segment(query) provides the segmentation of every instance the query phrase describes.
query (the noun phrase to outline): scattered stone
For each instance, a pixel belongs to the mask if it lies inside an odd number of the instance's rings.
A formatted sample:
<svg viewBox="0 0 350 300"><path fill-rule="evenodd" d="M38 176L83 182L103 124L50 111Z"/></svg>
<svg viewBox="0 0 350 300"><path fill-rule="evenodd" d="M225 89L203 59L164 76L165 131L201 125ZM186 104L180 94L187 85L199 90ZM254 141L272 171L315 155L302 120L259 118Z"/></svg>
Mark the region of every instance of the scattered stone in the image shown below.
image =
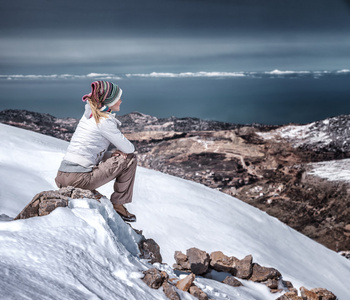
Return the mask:
<svg viewBox="0 0 350 300"><path fill-rule="evenodd" d="M281 273L277 270L273 268L269 268L258 265L260 264L254 263L253 266L253 270L252 275L249 279L255 282L263 282L268 280L269 279L274 279L278 280L281 276Z"/></svg>
<svg viewBox="0 0 350 300"><path fill-rule="evenodd" d="M340 251L339 253L340 255L346 257L344 258L350 259L350 251Z"/></svg>
<svg viewBox="0 0 350 300"><path fill-rule="evenodd" d="M158 263L162 263L162 257L160 253L160 248L158 244L152 239L144 239L139 245L140 251L141 253L140 258L151 260L149 262L152 264L158 262Z"/></svg>
<svg viewBox="0 0 350 300"><path fill-rule="evenodd" d="M184 254L180 251L175 251L174 257L176 262L177 263L173 265L174 270L175 269L189 271L190 269L190 264L189 264L187 255Z"/></svg>
<svg viewBox="0 0 350 300"><path fill-rule="evenodd" d="M268 279L267 282L263 283L272 290L277 290L278 288L278 280L274 279Z"/></svg>
<svg viewBox="0 0 350 300"><path fill-rule="evenodd" d="M293 284L289 281L286 281L282 280L282 282L283 286L289 289L290 290L294 288Z"/></svg>
<svg viewBox="0 0 350 300"><path fill-rule="evenodd" d="M148 286L154 289L157 289L162 286L163 282L167 280L169 278L168 277L167 273L163 271L163 272L160 271L155 268L153 268L143 272L144 276L145 275L142 279Z"/></svg>
<svg viewBox="0 0 350 300"><path fill-rule="evenodd" d="M243 284L233 276L228 276L223 280L223 284L224 283L231 286L236 287L243 286Z"/></svg>
<svg viewBox="0 0 350 300"><path fill-rule="evenodd" d="M182 279L177 282L176 287L179 289L187 292L191 286L195 278L195 276L192 272L191 274Z"/></svg>
<svg viewBox="0 0 350 300"><path fill-rule="evenodd" d="M278 293L283 291L283 289L270 289L270 292L273 293Z"/></svg>
<svg viewBox="0 0 350 300"><path fill-rule="evenodd" d="M325 300L336 300L337 298L334 294L326 289L322 288L314 288L309 291L316 293L320 298L320 299Z"/></svg>
<svg viewBox="0 0 350 300"><path fill-rule="evenodd" d="M235 268L235 263L240 260L234 257L229 257L225 255L220 251L215 251L210 254L210 265L214 270L219 271L231 273L235 273L236 269Z"/></svg>
<svg viewBox="0 0 350 300"><path fill-rule="evenodd" d="M173 300L181 300L173 285L167 281L164 281L163 286L162 284L164 293L166 295L168 299Z"/></svg>
<svg viewBox="0 0 350 300"><path fill-rule="evenodd" d="M252 275L253 269L252 261L253 259L252 255L249 255L247 256L241 260L240 260L235 263L236 273L232 275L234 275L239 278L244 279L248 279Z"/></svg>
<svg viewBox="0 0 350 300"><path fill-rule="evenodd" d="M305 300L319 300L319 296L315 293L309 290L304 287L300 287L301 295L301 297Z"/></svg>
<svg viewBox="0 0 350 300"><path fill-rule="evenodd" d="M303 300L303 298L298 296L296 293L292 292L286 292L285 294L277 298L276 300Z"/></svg>
<svg viewBox="0 0 350 300"><path fill-rule="evenodd" d="M295 295L298 295L298 290L295 288L291 288L287 291L297 294Z"/></svg>
<svg viewBox="0 0 350 300"><path fill-rule="evenodd" d="M210 259L209 254L197 248L190 248L186 252L192 273L198 275L206 273L208 271Z"/></svg>
<svg viewBox="0 0 350 300"><path fill-rule="evenodd" d="M208 295L204 292L198 287L196 285L192 285L189 290L189 293L200 300L209 300Z"/></svg>

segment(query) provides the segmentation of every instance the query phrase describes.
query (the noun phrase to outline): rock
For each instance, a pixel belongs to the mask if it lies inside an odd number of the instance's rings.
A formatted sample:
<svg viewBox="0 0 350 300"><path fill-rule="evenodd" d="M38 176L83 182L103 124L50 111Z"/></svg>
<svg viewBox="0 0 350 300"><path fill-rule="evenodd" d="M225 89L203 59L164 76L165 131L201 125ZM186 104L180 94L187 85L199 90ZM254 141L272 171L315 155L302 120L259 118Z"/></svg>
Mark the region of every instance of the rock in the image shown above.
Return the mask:
<svg viewBox="0 0 350 300"><path fill-rule="evenodd" d="M47 215L57 207L64 207L68 206L68 197L62 195L55 191L45 191L47 192L42 192L36 195L33 199L21 212L14 220L21 219L25 219L38 216L42 216Z"/></svg>
<svg viewBox="0 0 350 300"><path fill-rule="evenodd" d="M209 299L206 293L203 292L200 288L195 285L192 285L189 290L189 293L200 300L207 300Z"/></svg>
<svg viewBox="0 0 350 300"><path fill-rule="evenodd" d="M253 267L252 262L253 258L252 255L249 255L247 256L241 260L240 260L235 263L236 273L232 275L234 275L239 278L244 279L248 279L252 275Z"/></svg>
<svg viewBox="0 0 350 300"><path fill-rule="evenodd" d="M68 187L62 188L56 191L44 191L35 195L31 202L28 204L14 220L21 219L25 219L38 216L43 216L47 215L52 212L55 208L60 207L64 207L68 206L69 198L75 199L82 198L96 199L98 202L102 195L98 193L99 192L94 193L88 190L76 188L70 186Z"/></svg>
<svg viewBox="0 0 350 300"><path fill-rule="evenodd" d="M281 276L281 273L277 270L273 268L269 268L258 265L260 264L254 263L253 266L253 270L252 275L249 279L255 282L263 282L268 280L269 279L274 279L278 280Z"/></svg>
<svg viewBox="0 0 350 300"><path fill-rule="evenodd" d="M0 221L7 221L5 222L10 221L11 221L14 219L5 214L0 214Z"/></svg>
<svg viewBox="0 0 350 300"><path fill-rule="evenodd" d="M340 251L339 254L347 259L350 259L350 251Z"/></svg>
<svg viewBox="0 0 350 300"><path fill-rule="evenodd" d="M314 288L309 291L316 293L320 298L320 299L325 300L336 300L337 298L332 292L327 290L328 289L320 288Z"/></svg>
<svg viewBox="0 0 350 300"><path fill-rule="evenodd" d="M228 276L223 280L223 284L224 283L231 286L236 287L243 286L243 284L233 276Z"/></svg>
<svg viewBox="0 0 350 300"><path fill-rule="evenodd" d="M283 286L289 289L290 290L294 288L293 284L289 281L286 281L282 280L282 282Z"/></svg>
<svg viewBox="0 0 350 300"><path fill-rule="evenodd" d="M273 293L279 293L283 291L283 289L270 289L270 292Z"/></svg>
<svg viewBox="0 0 350 300"><path fill-rule="evenodd" d="M195 276L192 272L191 274L180 280L176 283L176 287L181 290L187 292L191 286L195 278Z"/></svg>
<svg viewBox="0 0 350 300"><path fill-rule="evenodd" d="M176 291L174 286L167 281L164 281L163 285L163 290L168 299L173 300L181 300L177 292Z"/></svg>
<svg viewBox="0 0 350 300"><path fill-rule="evenodd" d="M301 295L302 299L305 300L319 300L320 298L316 293L309 290L304 287L300 287Z"/></svg>
<svg viewBox="0 0 350 300"><path fill-rule="evenodd" d="M267 282L263 283L272 290L274 290L278 289L278 280L274 279L268 279Z"/></svg>
<svg viewBox="0 0 350 300"><path fill-rule="evenodd" d="M235 268L235 263L240 260L234 257L229 257L225 255L220 251L215 251L210 254L210 265L214 270L219 271L231 273L235 273L236 269Z"/></svg>
<svg viewBox="0 0 350 300"><path fill-rule="evenodd" d="M144 276L145 275L142 279L148 286L154 289L158 289L163 283L165 281L169 278L168 277L167 273L163 272L160 271L155 268L153 268L143 272Z"/></svg>
<svg viewBox="0 0 350 300"><path fill-rule="evenodd" d="M190 264L189 264L187 255L184 254L180 251L175 251L174 257L176 262L173 267L175 269L189 271L190 269Z"/></svg>
<svg viewBox="0 0 350 300"><path fill-rule="evenodd" d="M296 293L292 292L286 292L285 294L277 298L276 300L303 300L303 298L298 296Z"/></svg>
<svg viewBox="0 0 350 300"><path fill-rule="evenodd" d="M288 291L296 294L297 296L298 294L298 290L295 288L289 288L289 290Z"/></svg>
<svg viewBox="0 0 350 300"><path fill-rule="evenodd" d="M206 273L209 267L210 258L208 253L199 249L195 248L189 248L186 253L188 258L188 263L189 261L191 271L195 274L198 275Z"/></svg>
<svg viewBox="0 0 350 300"><path fill-rule="evenodd" d="M156 262L161 263L162 263L162 257L160 253L160 248L158 244L152 239L146 239L142 241L141 241L139 245L140 251L141 253L140 258L151 260L149 262L152 264Z"/></svg>

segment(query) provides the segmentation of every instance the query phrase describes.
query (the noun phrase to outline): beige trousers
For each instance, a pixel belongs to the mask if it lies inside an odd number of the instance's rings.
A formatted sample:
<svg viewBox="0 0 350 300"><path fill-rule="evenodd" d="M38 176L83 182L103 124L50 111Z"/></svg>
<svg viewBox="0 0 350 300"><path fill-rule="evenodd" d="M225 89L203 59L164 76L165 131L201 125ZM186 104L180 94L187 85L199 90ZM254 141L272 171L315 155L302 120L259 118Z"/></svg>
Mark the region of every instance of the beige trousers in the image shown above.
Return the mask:
<svg viewBox="0 0 350 300"><path fill-rule="evenodd" d="M130 203L132 199L134 182L137 163L137 157L133 154L128 154L126 160L121 156L115 156L110 158L96 166L95 166L91 172L81 173L70 173L58 171L55 181L59 188L64 187L71 186L90 190L94 190L114 179L115 179L114 186L114 191L110 199L113 204L121 204Z"/></svg>

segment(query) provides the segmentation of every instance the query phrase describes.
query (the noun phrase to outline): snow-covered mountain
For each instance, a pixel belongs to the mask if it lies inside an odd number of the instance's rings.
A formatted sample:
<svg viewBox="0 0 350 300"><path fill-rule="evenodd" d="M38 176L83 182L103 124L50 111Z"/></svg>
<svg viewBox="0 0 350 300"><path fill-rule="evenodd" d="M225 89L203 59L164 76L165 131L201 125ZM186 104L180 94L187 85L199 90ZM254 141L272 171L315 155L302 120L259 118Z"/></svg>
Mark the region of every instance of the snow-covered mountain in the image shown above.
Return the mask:
<svg viewBox="0 0 350 300"><path fill-rule="evenodd" d="M340 116L333 117L303 125L286 125L270 131L268 132L261 132L257 134L266 139L273 139L277 141L284 141L288 140L294 147L299 147L302 149L312 149L313 151L346 152L350 150L349 133L350 119L349 115L338 115Z"/></svg>
<svg viewBox="0 0 350 300"><path fill-rule="evenodd" d="M53 180L68 143L63 141L36 133L0 124L0 216L0 281L1 299L166 299L161 291L150 289L140 280L143 271L151 266L137 256L137 239L131 228L119 218L108 201L97 202L87 199L71 201L69 207L57 209L47 216L9 222L6 216L15 217L35 195L44 190L57 189ZM139 167L136 175L134 202L128 208L139 217L134 227L142 230L146 238L153 238L160 246L164 262L171 266L175 262L173 256L176 249L184 252L192 246L210 252L220 250L227 255L242 258L250 253L259 264L279 269L284 279L292 282L296 288L303 286L307 288L322 287L329 289L342 300L348 299L348 285L346 281L350 276L350 261L299 233L261 211L237 199L202 185ZM212 299L275 299L281 294L271 294L265 285L243 281L244 287L233 287L197 276L196 282ZM112 191L112 183L98 190L108 197ZM181 293L182 299L196 299L188 294ZM169 266L157 266L171 272Z"/></svg>

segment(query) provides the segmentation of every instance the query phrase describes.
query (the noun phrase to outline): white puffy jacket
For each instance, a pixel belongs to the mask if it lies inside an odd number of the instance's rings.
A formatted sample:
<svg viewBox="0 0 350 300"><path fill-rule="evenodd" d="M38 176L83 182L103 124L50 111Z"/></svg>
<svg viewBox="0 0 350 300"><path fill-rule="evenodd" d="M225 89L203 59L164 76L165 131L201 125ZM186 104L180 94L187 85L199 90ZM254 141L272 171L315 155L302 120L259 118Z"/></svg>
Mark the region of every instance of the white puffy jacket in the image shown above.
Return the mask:
<svg viewBox="0 0 350 300"><path fill-rule="evenodd" d="M74 133L67 149L67 153L63 159L80 165L89 168L99 163L102 159L108 148L111 143L119 150L125 153L131 153L135 151L134 145L122 134L118 128L122 124L110 113L108 118L101 118L99 123L97 125L93 117L90 118L91 112L90 105L87 103L85 107L85 112L80 120L75 132Z"/></svg>

